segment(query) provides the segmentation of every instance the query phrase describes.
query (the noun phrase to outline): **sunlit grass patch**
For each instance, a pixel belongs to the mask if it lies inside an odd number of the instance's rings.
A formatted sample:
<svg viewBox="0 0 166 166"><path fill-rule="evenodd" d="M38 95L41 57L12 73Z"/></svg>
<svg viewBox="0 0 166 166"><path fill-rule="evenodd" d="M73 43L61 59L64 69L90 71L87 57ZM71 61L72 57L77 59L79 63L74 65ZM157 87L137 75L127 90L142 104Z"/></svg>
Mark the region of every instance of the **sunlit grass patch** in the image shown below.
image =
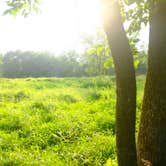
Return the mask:
<svg viewBox="0 0 166 166"><path fill-rule="evenodd" d="M116 127L115 122L116 95L115 82L115 77L95 77L93 78L36 78L14 79L0 79L0 161L0 165L4 166L5 165L26 165L41 165L45 166L50 165L65 166L79 166L83 165L94 166L103 166L104 164L107 166L116 166L115 132ZM138 91L139 97L137 98L138 102L137 109L141 110L142 90L143 78L138 78Z"/></svg>

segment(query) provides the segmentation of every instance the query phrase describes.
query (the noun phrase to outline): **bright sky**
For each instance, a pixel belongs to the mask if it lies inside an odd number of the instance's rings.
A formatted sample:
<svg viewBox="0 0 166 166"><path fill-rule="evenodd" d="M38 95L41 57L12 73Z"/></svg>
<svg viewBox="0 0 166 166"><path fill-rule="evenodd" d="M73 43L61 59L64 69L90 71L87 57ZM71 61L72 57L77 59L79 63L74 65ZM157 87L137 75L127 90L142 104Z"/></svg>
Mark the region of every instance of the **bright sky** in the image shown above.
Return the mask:
<svg viewBox="0 0 166 166"><path fill-rule="evenodd" d="M96 27L101 26L99 12L99 4L98 0L42 0L41 10L41 14L31 16L27 18L24 18L20 16L13 18L12 16L0 16L0 52L5 52L11 50L15 50L19 49L24 50L32 50L36 51L47 50L53 52L60 52L64 50L74 49L78 50L81 49L80 40L81 34L86 33L90 34L95 32ZM5 9L3 2L4 1L0 1L0 7L1 15Z"/></svg>
<svg viewBox="0 0 166 166"><path fill-rule="evenodd" d="M8 15L6 16L2 16L3 11L6 9L3 2L5 0L1 0L0 3L0 54L12 50L18 50L16 49L25 50L42 51L59 52L57 53L67 50L75 49L79 51L82 47L81 42L81 37L83 33L91 34L95 34L96 28L101 26L101 24L99 0L42 0L41 9L41 13L36 15L31 16L27 18L20 16L14 18ZM143 31L141 37L146 44L148 37L147 35L147 31Z"/></svg>

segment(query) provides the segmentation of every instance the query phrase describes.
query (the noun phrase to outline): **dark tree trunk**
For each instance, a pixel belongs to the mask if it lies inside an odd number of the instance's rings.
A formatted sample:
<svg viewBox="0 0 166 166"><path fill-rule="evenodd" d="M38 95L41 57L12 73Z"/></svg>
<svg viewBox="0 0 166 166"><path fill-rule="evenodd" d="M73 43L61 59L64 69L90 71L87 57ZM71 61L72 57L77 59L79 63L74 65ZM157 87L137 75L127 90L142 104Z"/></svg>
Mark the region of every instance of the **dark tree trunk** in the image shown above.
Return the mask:
<svg viewBox="0 0 166 166"><path fill-rule="evenodd" d="M159 1L153 4L152 3L150 14L150 31L149 46L148 69L144 95L142 112L138 140L138 165L143 166L146 164L149 166L166 166L166 4L165 0L161 0Z"/></svg>
<svg viewBox="0 0 166 166"><path fill-rule="evenodd" d="M116 73L117 87L117 93L116 116L116 138L117 150L118 162L119 166L136 166L137 164L136 154L135 133L136 99L136 86L135 73L133 63L133 59L130 48L128 39L127 38L123 26L122 18L120 14L120 5L117 1L112 3L110 0L102 0L103 10L104 29L107 35L108 40L111 50L115 66Z"/></svg>

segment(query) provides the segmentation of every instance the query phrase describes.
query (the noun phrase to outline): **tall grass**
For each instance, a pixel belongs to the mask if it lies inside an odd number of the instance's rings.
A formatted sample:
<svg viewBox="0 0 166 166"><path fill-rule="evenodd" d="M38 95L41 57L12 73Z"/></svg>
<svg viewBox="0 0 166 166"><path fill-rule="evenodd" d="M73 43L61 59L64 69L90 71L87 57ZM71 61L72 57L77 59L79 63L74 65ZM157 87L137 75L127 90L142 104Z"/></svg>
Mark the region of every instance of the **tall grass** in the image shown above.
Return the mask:
<svg viewBox="0 0 166 166"><path fill-rule="evenodd" d="M115 130L115 105L116 101L115 88L115 77L98 77L96 78L45 78L7 79L0 79L0 165L5 166L18 166L22 165L51 166L55 165L60 166L103 166L116 166ZM141 107L142 92L144 79L141 76L138 80L138 113Z"/></svg>

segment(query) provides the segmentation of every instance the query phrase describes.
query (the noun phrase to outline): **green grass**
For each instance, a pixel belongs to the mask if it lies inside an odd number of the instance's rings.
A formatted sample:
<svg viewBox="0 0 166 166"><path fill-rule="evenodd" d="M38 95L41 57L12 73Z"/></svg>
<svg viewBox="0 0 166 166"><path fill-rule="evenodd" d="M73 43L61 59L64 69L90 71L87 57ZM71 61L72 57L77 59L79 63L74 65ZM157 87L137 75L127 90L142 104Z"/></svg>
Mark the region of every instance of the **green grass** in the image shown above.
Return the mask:
<svg viewBox="0 0 166 166"><path fill-rule="evenodd" d="M100 166L104 165L111 166L116 166L115 132L115 105L116 101L115 86L115 77L97 77L95 78L45 78L7 79L0 79L0 165L5 166L84 166ZM139 113L141 106L144 77L138 77L138 103L137 108Z"/></svg>

